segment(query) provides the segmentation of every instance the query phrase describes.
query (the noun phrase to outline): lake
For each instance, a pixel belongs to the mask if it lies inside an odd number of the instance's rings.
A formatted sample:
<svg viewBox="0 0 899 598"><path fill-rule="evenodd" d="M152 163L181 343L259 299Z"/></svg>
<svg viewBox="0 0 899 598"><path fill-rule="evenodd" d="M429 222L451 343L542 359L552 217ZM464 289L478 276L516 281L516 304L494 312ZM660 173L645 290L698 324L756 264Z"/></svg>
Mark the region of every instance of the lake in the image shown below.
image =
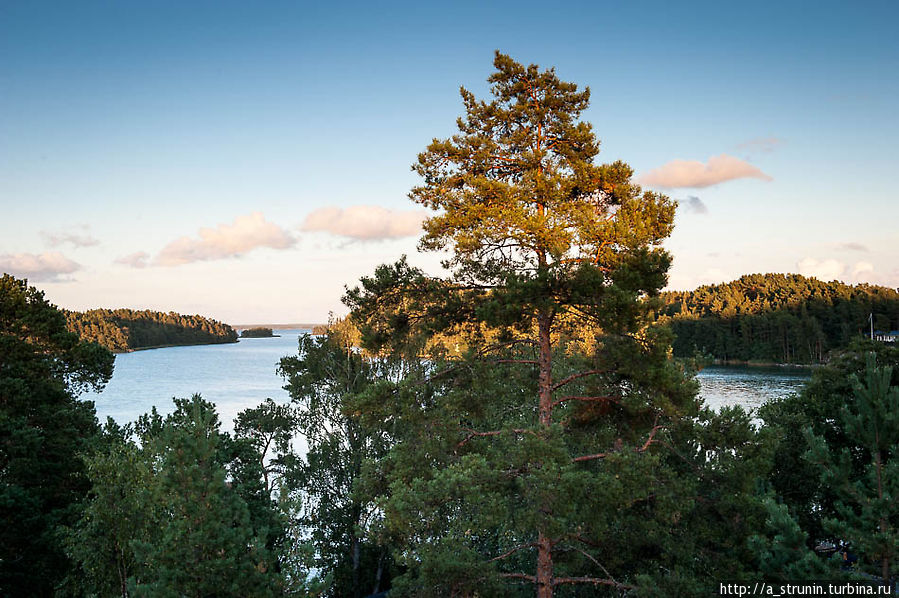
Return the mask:
<svg viewBox="0 0 899 598"><path fill-rule="evenodd" d="M697 378L700 384L700 395L708 406L717 410L724 406L740 405L747 409L754 409L771 399L781 398L799 392L811 376L811 368L785 367L730 366L708 366L698 373Z"/></svg>
<svg viewBox="0 0 899 598"><path fill-rule="evenodd" d="M223 429L232 430L234 419L241 410L258 405L268 397L285 402L289 397L282 387L285 381L275 372L280 358L296 354L299 336L309 330L278 330L279 338L243 338L238 343L164 348L124 353L116 356L115 373L104 391L99 394L87 393L84 398L94 400L101 423L109 416L121 424L132 421L155 405L162 415L173 410L172 397L188 398L196 392L217 405ZM741 405L754 409L769 399L788 395L799 391L810 375L810 370L793 368L730 367L710 366L699 372L700 394L708 405L716 409L726 405Z"/></svg>
<svg viewBox="0 0 899 598"><path fill-rule="evenodd" d="M299 336L310 330L277 330L278 338L241 338L238 343L161 348L124 353L116 355L114 376L101 394L87 393L83 398L95 401L97 413L101 423L109 416L121 424L132 421L155 405L163 415L173 411L172 397L188 398L197 392L216 405L224 430L233 430L233 420L241 410L256 406L269 397L279 401L286 401L289 397L282 387L285 381L275 372L281 357L297 354Z"/></svg>

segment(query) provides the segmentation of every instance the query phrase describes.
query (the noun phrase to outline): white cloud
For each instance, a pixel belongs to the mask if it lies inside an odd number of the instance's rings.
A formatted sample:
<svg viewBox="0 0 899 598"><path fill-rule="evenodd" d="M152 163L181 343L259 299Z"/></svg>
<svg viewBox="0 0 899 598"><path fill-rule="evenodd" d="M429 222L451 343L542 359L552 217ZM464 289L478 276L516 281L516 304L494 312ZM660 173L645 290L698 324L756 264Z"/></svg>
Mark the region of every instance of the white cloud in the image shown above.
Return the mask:
<svg viewBox="0 0 899 598"><path fill-rule="evenodd" d="M28 279L32 281L57 282L66 280L63 275L74 273L82 268L79 264L65 257L59 252L47 252L40 254L23 253L11 254L0 254L0 270L19 277Z"/></svg>
<svg viewBox="0 0 899 598"><path fill-rule="evenodd" d="M874 265L868 262L860 261L855 264L852 270L851 276L853 280L859 280L866 277L868 275L874 273Z"/></svg>
<svg viewBox="0 0 899 598"><path fill-rule="evenodd" d="M89 226L82 226L84 233L72 232L61 232L55 233L47 231L41 231L40 234L44 239L46 243L52 247L57 247L64 244L68 244L76 248L87 247L98 245L101 242L88 233Z"/></svg>
<svg viewBox="0 0 899 598"><path fill-rule="evenodd" d="M857 261L852 266L835 259L828 259L818 260L814 258L807 257L797 262L797 270L799 274L816 278L823 281L839 280L849 284L867 283L892 287L897 285L896 271L888 275L877 271L872 263L865 261Z"/></svg>
<svg viewBox="0 0 899 598"><path fill-rule="evenodd" d="M121 264L130 266L134 268L145 268L148 264L150 256L147 252L139 251L128 255L120 257L115 260L115 264Z"/></svg>
<svg viewBox="0 0 899 598"><path fill-rule="evenodd" d="M296 241L286 230L266 220L259 211L248 215L237 217L232 224L221 224L214 228L201 228L198 233L199 238L183 237L171 242L163 248L153 261L153 265L168 266L175 266L200 261L210 261L238 257L258 248L266 247L276 249L284 249L292 247Z"/></svg>
<svg viewBox="0 0 899 598"><path fill-rule="evenodd" d="M306 231L319 231L360 240L374 240L393 239L418 235L421 231L421 224L428 214L421 210L396 211L377 206L362 206L345 208L327 207L318 209L309 214L300 229Z"/></svg>
<svg viewBox="0 0 899 598"><path fill-rule="evenodd" d="M757 138L746 141L737 145L737 149L753 151L757 151L763 153L769 153L775 150L776 148L784 143L782 139L770 135L769 137Z"/></svg>
<svg viewBox="0 0 899 598"><path fill-rule="evenodd" d="M804 276L816 278L823 281L842 280L847 269L845 264L835 259L829 259L819 260L810 257L806 257L797 263L797 269L798 273Z"/></svg>
<svg viewBox="0 0 899 598"><path fill-rule="evenodd" d="M638 182L645 185L664 188L697 188L706 187L728 181L744 178L753 178L769 181L773 179L756 167L736 157L723 154L710 158L706 164L698 161L674 160L639 177Z"/></svg>
<svg viewBox="0 0 899 598"><path fill-rule="evenodd" d="M855 242L848 242L840 245L839 248L840 249L852 251L867 252L871 251L863 244Z"/></svg>

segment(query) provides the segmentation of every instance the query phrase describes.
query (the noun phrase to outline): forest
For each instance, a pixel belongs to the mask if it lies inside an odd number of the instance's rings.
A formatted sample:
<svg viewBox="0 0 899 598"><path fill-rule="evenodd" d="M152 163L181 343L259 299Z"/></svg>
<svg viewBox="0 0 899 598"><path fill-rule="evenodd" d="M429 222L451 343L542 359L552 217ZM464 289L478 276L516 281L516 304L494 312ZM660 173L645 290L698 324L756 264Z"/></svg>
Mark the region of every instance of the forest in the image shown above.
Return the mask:
<svg viewBox="0 0 899 598"><path fill-rule="evenodd" d="M160 312L148 310L116 309L94 309L83 312L65 311L68 329L77 334L84 340L97 343L114 352L121 352L165 346L226 343L237 342L237 333L229 325L198 315L183 315L172 312Z"/></svg>
<svg viewBox="0 0 899 598"><path fill-rule="evenodd" d="M599 140L581 114L589 105L590 91L497 51L487 100L461 89L464 110L454 137L432 140L412 166L420 180L409 198L437 214L425 221L420 250L448 253L446 276L430 276L401 257L349 286L343 299L349 315L299 342L276 366L291 400L267 400L238 414L232 432L224 432L211 396L181 397L166 417L153 409L132 423L98 422L93 404L78 398L86 390L101 390L113 374L111 351L67 328L67 317L24 279L0 277L0 509L0 593L10 596L137 597L460 597L716 596L720 583L818 580L869 585L894 582L899 548L899 362L899 348L858 338L834 353L800 394L769 402L753 414L734 406L710 411L698 396L693 361L672 356L674 314L687 309L662 293L672 259L662 245L674 226L675 201L635 184L631 167L622 162L598 163ZM692 313L706 315L696 298Z"/></svg>
<svg viewBox="0 0 899 598"><path fill-rule="evenodd" d="M797 364L823 363L834 350L845 349L853 339L870 335L872 316L874 330L883 331L899 330L899 290L867 284L849 285L835 281L825 282L795 274L751 274L728 283L703 286L693 291L663 293L662 319L668 321L674 334L673 349L677 357L705 356L725 362L751 362Z"/></svg>
<svg viewBox="0 0 899 598"><path fill-rule="evenodd" d="M240 332L240 338L265 338L274 336L272 328L262 327L254 327L245 329Z"/></svg>

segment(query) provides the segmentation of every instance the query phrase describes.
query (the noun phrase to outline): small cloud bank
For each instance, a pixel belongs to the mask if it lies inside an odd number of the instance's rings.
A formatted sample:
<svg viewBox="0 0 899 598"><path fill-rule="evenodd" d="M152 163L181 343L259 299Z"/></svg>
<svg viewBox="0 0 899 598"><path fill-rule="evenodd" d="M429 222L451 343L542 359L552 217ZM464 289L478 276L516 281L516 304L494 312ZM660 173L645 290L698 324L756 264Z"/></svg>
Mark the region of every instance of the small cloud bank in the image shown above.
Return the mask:
<svg viewBox="0 0 899 598"><path fill-rule="evenodd" d="M737 145L736 148L742 150L764 153L769 153L773 151L784 143L782 139L772 136L767 137L752 139Z"/></svg>
<svg viewBox="0 0 899 598"><path fill-rule="evenodd" d="M338 236L359 240L378 240L395 239L418 235L421 231L421 224L428 215L422 210L396 211L377 206L362 206L344 208L328 207L318 209L309 214L300 228L304 231L315 232L325 232Z"/></svg>
<svg viewBox="0 0 899 598"><path fill-rule="evenodd" d="M99 244L99 240L90 235L88 231L89 227L87 225L79 227L85 231L83 233L73 232L62 232L56 233L48 231L41 231L40 235L49 246L56 247L66 244L76 248L95 246Z"/></svg>
<svg viewBox="0 0 899 598"><path fill-rule="evenodd" d="M724 154L710 158L706 164L698 161L674 160L639 177L637 181L644 185L663 188L702 188L733 180L744 178L754 178L767 181L774 180L756 167L736 157Z"/></svg>
<svg viewBox="0 0 899 598"><path fill-rule="evenodd" d="M286 249L292 247L296 241L289 232L273 223L266 221L261 212L254 213L236 218L232 224L221 224L214 228L201 228L198 233L198 238L182 237L166 245L151 263L155 265L171 267L201 261L211 261L238 257L259 248ZM131 262L142 263L139 256L135 259L136 254L131 254Z"/></svg>
<svg viewBox="0 0 899 598"><path fill-rule="evenodd" d="M47 252L39 254L24 253L8 254L0 254L0 270L21 278L26 278L34 282L61 282L69 280L65 275L71 274L81 269L79 264L65 257L59 252Z"/></svg>
<svg viewBox="0 0 899 598"><path fill-rule="evenodd" d="M147 252L139 251L128 255L117 258L113 263L125 265L135 268L145 268L148 264L150 256Z"/></svg>
<svg viewBox="0 0 899 598"><path fill-rule="evenodd" d="M866 252L870 251L868 247L863 244L855 242L849 242L843 244L839 246L839 249L851 251Z"/></svg>
<svg viewBox="0 0 899 598"><path fill-rule="evenodd" d="M892 287L899 285L899 276L895 270L889 276L877 271L872 263L865 261L858 261L851 265L835 259L826 259L820 260L810 257L806 257L797 263L797 272L805 276L816 278L823 281L839 280L851 284L867 283Z"/></svg>
<svg viewBox="0 0 899 598"><path fill-rule="evenodd" d="M835 259L830 259L818 260L810 257L806 257L797 263L797 269L798 273L804 276L816 278L823 281L843 280L847 268L845 264Z"/></svg>
<svg viewBox="0 0 899 598"><path fill-rule="evenodd" d="M691 213L698 214L708 214L708 209L706 205L699 197L695 196L688 196L685 202L686 209Z"/></svg>

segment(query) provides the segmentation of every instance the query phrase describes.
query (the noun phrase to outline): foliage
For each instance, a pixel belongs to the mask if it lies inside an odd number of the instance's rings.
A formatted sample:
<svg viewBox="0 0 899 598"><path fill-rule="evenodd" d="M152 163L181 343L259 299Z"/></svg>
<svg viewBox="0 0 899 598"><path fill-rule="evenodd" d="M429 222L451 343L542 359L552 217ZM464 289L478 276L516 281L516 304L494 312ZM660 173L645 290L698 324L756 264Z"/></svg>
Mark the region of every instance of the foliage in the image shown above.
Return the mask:
<svg viewBox="0 0 899 598"><path fill-rule="evenodd" d="M771 462L771 445L764 430L757 430L748 414L738 407L724 407L717 412L703 408L696 417L684 418L672 429L670 438L659 455L661 462L655 477L649 479L655 493L644 509L629 516L636 521L624 529L611 549L620 561L619 568L631 570L637 581L639 596L699 596L714 593L715 580L758 579L758 570L749 539L764 527L766 513L760 489Z"/></svg>
<svg viewBox="0 0 899 598"><path fill-rule="evenodd" d="M242 338L261 338L272 337L274 336L272 328L260 327L253 327L241 331L240 336Z"/></svg>
<svg viewBox="0 0 899 598"><path fill-rule="evenodd" d="M873 315L873 326L880 330L899 330L899 292L894 289L864 284L853 286L834 281L828 283L793 274L752 274L728 283L703 286L688 292L668 292L661 294L666 306L664 311L676 336L673 346L676 356L689 357L698 352L723 360L792 363L814 363L824 361L831 350L846 348L853 339L869 332L869 315Z"/></svg>
<svg viewBox="0 0 899 598"><path fill-rule="evenodd" d="M377 524L379 517L371 502L359 496L356 487L361 475L363 459L378 459L385 451L385 436L372 427L362 425L360 415L350 410L350 399L368 391L378 378L386 375L390 368L386 362L367 358L339 333L347 328L332 324L327 336L315 338L307 335L300 338L298 355L281 359L279 371L288 381L286 386L296 410L297 428L308 444L305 460L296 463L287 473L287 486L302 498L302 521L309 531L316 554L316 564L327 583L324 595L356 597L367 595L373 587L375 593L390 586L391 560L388 551L368 535Z"/></svg>
<svg viewBox="0 0 899 598"><path fill-rule="evenodd" d="M183 315L172 312L165 313L146 310L116 309L95 309L84 312L65 311L68 328L86 340L96 342L112 351L121 352L145 348L176 345L210 344L236 342L237 334L229 325L198 315Z"/></svg>
<svg viewBox="0 0 899 598"><path fill-rule="evenodd" d="M77 401L76 397L86 389L101 390L112 374L114 357L108 351L67 331L65 317L58 309L46 301L42 292L28 285L26 281L4 274L0 280L0 482L0 511L4 523L0 528L0 593L9 596L48 596L70 567L58 538L58 527L70 523L77 517L80 501L89 487L80 455L90 447L98 432L93 403Z"/></svg>
<svg viewBox="0 0 899 598"><path fill-rule="evenodd" d="M837 497L832 486L821 481L819 469L803 458L808 447L804 442L797 442L808 427L817 436L821 436L834 454L849 449L853 459L852 481L858 480L863 474L866 457L847 434L842 422L842 409L852 407L857 399L852 386L852 376L865 376L867 353L874 352L879 364L893 367L892 384L899 385L899 348L875 342L856 341L845 351L835 356L828 365L816 368L810 381L799 394L768 402L758 410L758 415L770 430L776 444L772 469L769 478L772 488L778 499L784 503L809 537L809 542L817 542L828 538L830 534L824 529L823 520L838 517L835 505Z"/></svg>
<svg viewBox="0 0 899 598"><path fill-rule="evenodd" d="M136 424L120 428L108 423L104 445L88 460L93 490L84 515L68 533L69 552L78 566L66 587L72 595L129 596L259 596L287 595L286 587L303 588L296 578L304 579L306 572L291 571L292 585L279 558L287 524L263 486L261 471L254 479L249 464L259 464L266 454L254 452L249 459L245 448L257 449L253 436L238 435L237 441L220 431L214 407L196 395L191 400L175 399L176 410L163 420L155 411L140 418ZM240 414L243 430L254 429L252 422L266 419L270 404ZM238 472L228 479L228 469Z"/></svg>
<svg viewBox="0 0 899 598"><path fill-rule="evenodd" d="M806 434L810 447L807 458L820 468L822 482L833 489L837 498L835 505L837 517L825 520L824 527L837 537L850 543L853 549L879 572L884 582L891 579L891 568L899 555L899 441L899 385L893 383L893 367L877 367L875 353L868 353L863 379L853 373L851 380L855 400L841 410L842 425L849 446L830 447L824 437L815 435L808 428Z"/></svg>
<svg viewBox="0 0 899 598"><path fill-rule="evenodd" d="M600 147L589 124L577 120L589 102L589 91L559 80L554 71L524 66L497 52L489 103L462 89L466 115L458 120L458 135L431 143L413 168L424 180L409 197L439 213L425 221L422 250L451 250L446 265L454 270L453 280L432 279L402 261L379 269L346 295L367 347L396 354L428 354L430 359L397 383L360 397L359 412L386 423L397 444L373 468L371 477L383 480L378 500L407 572L399 582L400 590L416 595L489 595L510 593L523 582L533 584L540 596L551 596L556 586L579 585L624 589L637 574L622 563L623 578L605 564L625 519L641 530L647 504L655 500L664 465L657 448L680 418L696 413L695 390L668 356L669 335L652 325L659 289L665 284L670 258L659 246L672 228L674 205L667 197L643 190L631 181L632 171L625 163L593 164ZM444 360L426 349L437 332L463 337L465 357Z"/></svg>
<svg viewBox="0 0 899 598"><path fill-rule="evenodd" d="M786 582L798 580L824 580L834 575L832 564L817 556L808 546L808 536L790 514L786 506L769 498L764 502L767 515L763 532L750 537L750 545L758 560L758 568L765 580Z"/></svg>

